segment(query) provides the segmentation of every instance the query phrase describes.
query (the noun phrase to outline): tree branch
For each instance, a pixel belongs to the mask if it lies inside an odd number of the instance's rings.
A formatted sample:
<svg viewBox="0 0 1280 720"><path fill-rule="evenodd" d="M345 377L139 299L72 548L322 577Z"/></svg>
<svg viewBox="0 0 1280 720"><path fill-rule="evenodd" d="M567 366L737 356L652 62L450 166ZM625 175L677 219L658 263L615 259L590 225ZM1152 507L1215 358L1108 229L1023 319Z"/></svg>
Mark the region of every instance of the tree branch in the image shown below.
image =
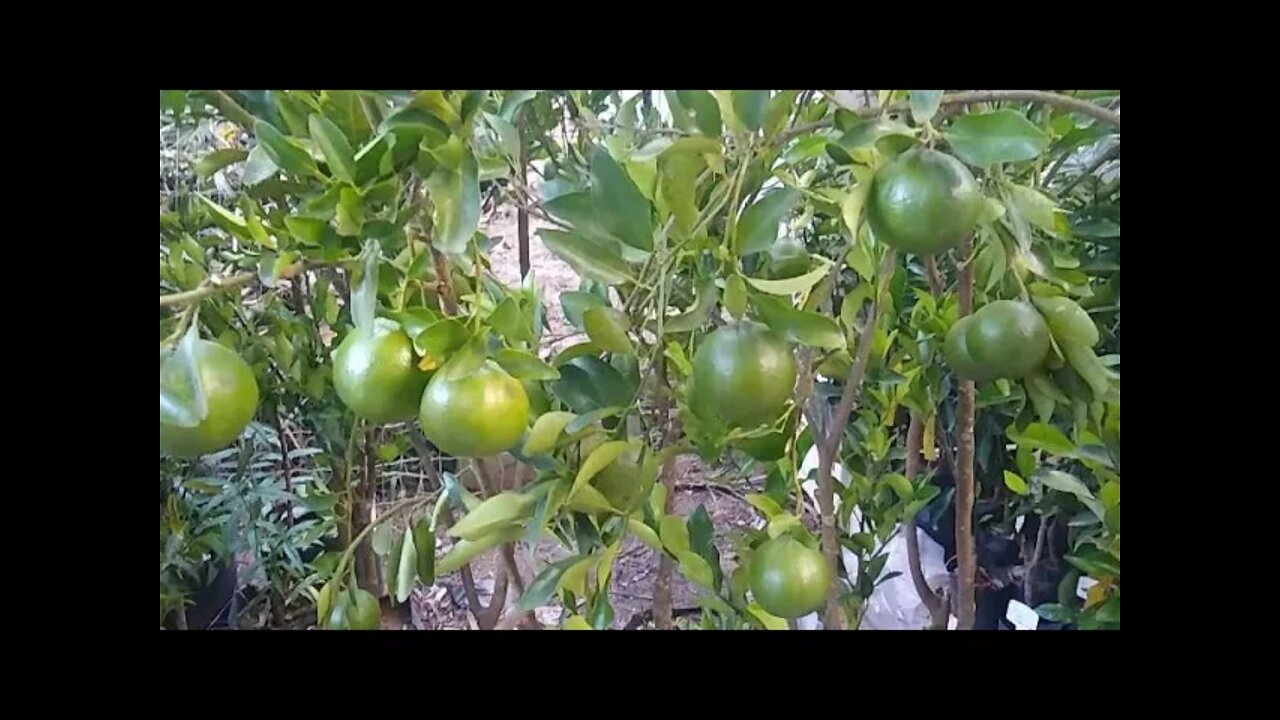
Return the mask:
<svg viewBox="0 0 1280 720"><path fill-rule="evenodd" d="M957 92L945 95L940 99L940 105L966 104L983 102L1012 101L1035 102L1074 112L1079 112L1120 129L1120 113L1084 100L1052 92L1036 90L985 90ZM841 107L862 117L873 117L883 114L909 111L909 104L900 102L882 107ZM795 127L779 135L774 143L781 144L795 137L833 125L833 120L829 118Z"/></svg>
<svg viewBox="0 0 1280 720"><path fill-rule="evenodd" d="M840 554L836 531L832 469L848 419L859 396L876 330L888 288L888 278L892 275L895 252L890 247L882 260L877 280L879 284L876 296L873 300L869 318L858 339L857 356L845 382L841 399L819 446L818 495L820 509L822 546L831 574L831 584L829 588L823 624L825 629L843 629L843 620L839 605L839 579L837 562Z"/></svg>
<svg viewBox="0 0 1280 720"><path fill-rule="evenodd" d="M972 628L975 614L976 553L973 524L975 498L974 459L975 383L969 379L961 379L958 404L958 451L956 480L956 519L955 524L958 582L956 604L958 627L965 630ZM973 313L973 268L970 259L973 249L973 239L971 234L965 238L961 247L961 266L959 284L959 316L963 318Z"/></svg>
<svg viewBox="0 0 1280 720"><path fill-rule="evenodd" d="M931 627L946 626L946 610L943 598L936 594L929 586L922 571L917 527L914 516L904 519L909 569L912 581L919 596L929 612L931 619ZM905 474L912 482L919 471L924 428L924 422L919 413L911 412L906 442L906 463Z"/></svg>
<svg viewBox="0 0 1280 720"><path fill-rule="evenodd" d="M260 276L255 272L244 272L229 276L211 276L205 280L196 288L191 290L159 296L159 303L161 308L186 305L197 302L220 292L227 290L245 287L260 281ZM289 279L307 270L324 267L326 263L304 261L286 267L276 278L281 279Z"/></svg>

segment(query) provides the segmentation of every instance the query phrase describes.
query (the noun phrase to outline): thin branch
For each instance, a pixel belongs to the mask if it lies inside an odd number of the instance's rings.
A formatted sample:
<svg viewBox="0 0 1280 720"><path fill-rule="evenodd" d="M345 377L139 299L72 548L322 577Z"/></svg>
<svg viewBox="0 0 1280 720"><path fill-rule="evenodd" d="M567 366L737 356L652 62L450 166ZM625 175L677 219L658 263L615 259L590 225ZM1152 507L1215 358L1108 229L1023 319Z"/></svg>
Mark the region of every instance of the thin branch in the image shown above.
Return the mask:
<svg viewBox="0 0 1280 720"><path fill-rule="evenodd" d="M1056 93L1036 90L988 90L959 92L945 95L940 99L940 105L966 104L1010 100L1047 104L1065 110L1082 113L1120 129L1120 113L1087 101ZM871 117L886 114L909 111L909 103L896 103L882 107L851 107L840 105L844 109L861 117ZM797 136L832 125L833 120L829 118L824 120L799 126L780 134L774 142L781 144Z"/></svg>
<svg viewBox="0 0 1280 720"><path fill-rule="evenodd" d="M517 236L519 269L521 279L526 278L531 268L530 259L529 234L529 211L520 206L517 210ZM517 163L522 182L526 181L529 167L526 134L524 130L527 123L527 113L521 113L517 128L518 144Z"/></svg>
<svg viewBox="0 0 1280 720"><path fill-rule="evenodd" d="M1043 553L1047 530L1051 523L1049 517L1041 515L1035 543L1033 553L1026 567L1023 582L1022 601L1028 605L1032 604L1031 593L1032 574Z"/></svg>
<svg viewBox="0 0 1280 720"><path fill-rule="evenodd" d="M239 125L248 130L254 126L256 119L229 95L225 90L213 90L205 93L212 104L217 108L226 119Z"/></svg>
<svg viewBox="0 0 1280 720"><path fill-rule="evenodd" d="M845 382L841 399L819 446L818 486L821 521L822 548L831 572L831 583L828 592L823 629L843 629L843 621L839 605L839 581L837 561L840 555L836 532L834 505L834 491L831 474L836 455L849 417L859 396L876 330L888 288L888 278L892 275L895 252L891 248L886 250L880 269L878 292L874 298L869 318L858 339L857 356Z"/></svg>
<svg viewBox="0 0 1280 720"><path fill-rule="evenodd" d="M945 626L946 622L945 611L943 599L930 588L922 571L917 527L914 516L904 519L909 570L914 587L929 613L931 618L931 627ZM906 464L905 473L908 479L913 481L919 471L924 430L924 421L918 413L912 411L906 441Z"/></svg>
<svg viewBox="0 0 1280 720"><path fill-rule="evenodd" d="M160 307L173 307L194 303L226 290L246 287L261 280L257 272L244 272L229 276L210 276L196 288L191 290L159 296ZM287 266L276 278L280 279L289 279L306 270L325 266L326 263L306 261Z"/></svg>

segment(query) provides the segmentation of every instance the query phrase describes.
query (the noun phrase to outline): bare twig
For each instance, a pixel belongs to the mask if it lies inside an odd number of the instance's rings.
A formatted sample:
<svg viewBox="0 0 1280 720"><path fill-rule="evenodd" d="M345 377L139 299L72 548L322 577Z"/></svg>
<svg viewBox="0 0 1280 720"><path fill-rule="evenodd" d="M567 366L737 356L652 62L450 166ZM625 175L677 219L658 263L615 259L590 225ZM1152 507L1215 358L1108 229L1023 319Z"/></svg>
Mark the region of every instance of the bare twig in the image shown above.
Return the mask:
<svg viewBox="0 0 1280 720"><path fill-rule="evenodd" d="M245 272L230 276L211 276L194 289L160 296L160 307L170 307L190 304L223 291L248 286L260 280L259 275L254 272ZM286 267L277 277L281 279L291 278L308 269L325 266L325 263L301 262Z"/></svg>
<svg viewBox="0 0 1280 720"><path fill-rule="evenodd" d="M672 629L672 590L671 586L673 567L672 559L668 553L659 553L659 565L654 585L652 610L655 626L661 629ZM680 431L680 422L678 418L670 416L670 389L665 366L665 356L659 353L655 362L655 370L658 380L657 415L660 420L666 420L667 429L663 442L664 447L674 442ZM675 491L675 478L674 471L676 456L674 453L667 457L661 469L661 481L666 490L663 511L667 515L673 510Z"/></svg>
<svg viewBox="0 0 1280 720"><path fill-rule="evenodd" d="M972 628L975 614L975 581L977 568L973 521L975 499L974 458L975 383L969 379L961 379L958 404L958 457L956 478L956 519L955 524L958 582L958 590L955 602L958 627L966 630ZM973 250L973 239L971 234L964 239L961 250L961 266L959 284L959 316L964 317L973 313L973 264L969 259Z"/></svg>
<svg viewBox="0 0 1280 720"><path fill-rule="evenodd" d="M909 570L914 587L929 613L931 618L931 627L946 626L946 611L942 597L936 594L929 586L922 571L917 527L914 516L905 518L904 524L905 528ZM919 413L912 412L906 440L906 463L905 474L912 482L919 471L924 427L924 422Z"/></svg>
<svg viewBox="0 0 1280 720"><path fill-rule="evenodd" d="M530 262L529 233L529 213L524 207L517 207L517 238L520 276L522 279L528 276L531 267ZM527 117L526 113L522 113L517 125L518 147L517 167L521 177L521 183L527 179L528 167L528 161L527 142L524 131Z"/></svg>
<svg viewBox="0 0 1280 720"><path fill-rule="evenodd" d="M1031 592L1032 574L1042 556L1047 532L1051 522L1051 517L1041 515L1033 553L1025 569L1023 580L1022 602L1032 604Z"/></svg>

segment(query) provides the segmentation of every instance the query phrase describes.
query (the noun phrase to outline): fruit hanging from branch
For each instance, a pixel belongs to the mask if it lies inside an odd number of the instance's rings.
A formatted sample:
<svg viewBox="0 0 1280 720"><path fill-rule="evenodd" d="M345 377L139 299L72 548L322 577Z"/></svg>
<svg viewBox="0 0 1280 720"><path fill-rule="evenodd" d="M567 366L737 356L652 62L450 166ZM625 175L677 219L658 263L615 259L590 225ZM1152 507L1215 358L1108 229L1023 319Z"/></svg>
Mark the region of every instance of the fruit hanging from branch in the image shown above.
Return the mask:
<svg viewBox="0 0 1280 720"><path fill-rule="evenodd" d="M867 218L876 238L897 249L925 256L935 254L953 247L977 225L984 202L978 184L964 164L949 155L932 149L914 148L887 162L875 175L867 208Z"/></svg>

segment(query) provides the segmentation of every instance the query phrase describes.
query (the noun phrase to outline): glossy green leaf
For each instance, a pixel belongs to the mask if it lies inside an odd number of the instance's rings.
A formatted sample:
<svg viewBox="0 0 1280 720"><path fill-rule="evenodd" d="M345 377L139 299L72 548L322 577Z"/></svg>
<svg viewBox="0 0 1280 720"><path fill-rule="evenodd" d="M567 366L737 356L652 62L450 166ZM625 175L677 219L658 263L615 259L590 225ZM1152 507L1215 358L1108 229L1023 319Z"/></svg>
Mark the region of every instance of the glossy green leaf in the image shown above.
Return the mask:
<svg viewBox="0 0 1280 720"><path fill-rule="evenodd" d="M414 583L417 579L418 557L414 534L411 529L406 529L400 543L401 553L398 559L398 571L395 576L394 593L397 601L401 603L406 601L411 593Z"/></svg>
<svg viewBox="0 0 1280 720"><path fill-rule="evenodd" d="M699 213L696 201L696 191L697 177L706 164L700 155L689 153L669 153L663 157L661 168L662 175L661 196L675 217L673 236L678 239L686 239L694 227Z"/></svg>
<svg viewBox="0 0 1280 720"><path fill-rule="evenodd" d="M786 620L772 615L763 609L758 603L753 601L747 605L747 610L762 623L767 630L783 631L789 630L789 626Z"/></svg>
<svg viewBox="0 0 1280 720"><path fill-rule="evenodd" d="M579 234L544 228L537 230L547 248L581 275L606 284L614 285L632 281L630 268L620 254L591 241Z"/></svg>
<svg viewBox="0 0 1280 720"><path fill-rule="evenodd" d="M663 547L658 534L653 529L636 519L628 519L628 530L646 545L657 551L662 551Z"/></svg>
<svg viewBox="0 0 1280 720"><path fill-rule="evenodd" d="M575 328L585 331L584 314L588 309L608 306L608 302L598 294L592 292L574 291L560 293L560 301L565 317Z"/></svg>
<svg viewBox="0 0 1280 720"><path fill-rule="evenodd" d="M713 278L707 278L700 283L696 300L694 306L686 312L676 316L664 319L663 333L674 333L691 331L703 325L710 317L719 299L720 294ZM743 304L745 308L745 290L742 291Z"/></svg>
<svg viewBox="0 0 1280 720"><path fill-rule="evenodd" d="M339 235L351 237L359 236L364 225L365 217L362 196L352 187L343 187L340 192L335 214L335 225Z"/></svg>
<svg viewBox="0 0 1280 720"><path fill-rule="evenodd" d="M780 224L787 218L799 200L800 192L794 188L787 187L772 192L760 198L743 212L736 229L737 236L735 243L739 256L768 250L777 239Z"/></svg>
<svg viewBox="0 0 1280 720"><path fill-rule="evenodd" d="M817 267L805 274L790 278L778 280L772 280L752 278L746 278L746 282L756 289L772 295L788 296L809 291L816 284L831 273L830 262L821 256L810 256L816 258L819 262Z"/></svg>
<svg viewBox="0 0 1280 720"><path fill-rule="evenodd" d="M745 313L748 299L745 281L741 276L735 274L727 279L724 297L724 307L734 319L741 319Z"/></svg>
<svg viewBox="0 0 1280 720"><path fill-rule="evenodd" d="M675 553L679 561L679 567L681 574L691 581L706 588L715 589L715 572L705 558L691 551Z"/></svg>
<svg viewBox="0 0 1280 720"><path fill-rule="evenodd" d="M838 324L832 318L805 311L797 310L785 301L765 295L753 294L750 299L762 322L789 341L828 350L845 349L846 339Z"/></svg>
<svg viewBox="0 0 1280 720"><path fill-rule="evenodd" d="M931 119L937 113L942 95L942 90L910 90L909 95L909 104L912 116L918 123L923 123Z"/></svg>
<svg viewBox="0 0 1280 720"><path fill-rule="evenodd" d="M319 114L311 114L308 119L308 126L311 138L324 156L330 170L335 178L354 185L357 181L356 164L353 151L347 138L336 124Z"/></svg>
<svg viewBox="0 0 1280 720"><path fill-rule="evenodd" d="M550 451L554 446L565 426L577 416L570 412L557 411L545 413L537 418L527 436L521 452L526 456L538 455Z"/></svg>
<svg viewBox="0 0 1280 720"><path fill-rule="evenodd" d="M883 476L883 481L887 483L902 500L909 500L913 498L914 494L914 490L909 479L903 475L896 473L889 473Z"/></svg>
<svg viewBox="0 0 1280 720"><path fill-rule="evenodd" d="M627 441L610 441L598 446L584 461L577 474L570 492L570 500L596 475L630 448L631 444Z"/></svg>
<svg viewBox="0 0 1280 720"><path fill-rule="evenodd" d="M219 227L237 237L244 239L250 239L247 223L245 219L239 215L230 211L201 194L197 192L195 195L208 210L212 219Z"/></svg>
<svg viewBox="0 0 1280 720"><path fill-rule="evenodd" d="M193 169L200 178L207 178L213 175L218 171L228 166L245 160L249 156L248 152L237 148L226 148L212 151L204 156L194 164Z"/></svg>
<svg viewBox="0 0 1280 720"><path fill-rule="evenodd" d="M591 171L592 183L591 196L598 217L613 235L632 247L647 251L652 250L653 232L652 209L649 202L626 173L603 148L597 147L591 156Z"/></svg>
<svg viewBox="0 0 1280 720"><path fill-rule="evenodd" d="M197 325L193 322L170 354L162 351L160 367L160 423L179 428L195 428L208 417L208 403L197 363L197 344L199 337Z"/></svg>
<svg viewBox="0 0 1280 720"><path fill-rule="evenodd" d="M1055 213L1056 207L1054 201L1036 189L1011 183L1008 187L1010 199L1025 219L1050 234L1057 234Z"/></svg>
<svg viewBox="0 0 1280 720"><path fill-rule="evenodd" d="M311 155L285 136L269 123L259 120L254 124L254 133L260 145L274 164L279 168L298 177L314 177L324 179Z"/></svg>
<svg viewBox="0 0 1280 720"><path fill-rule="evenodd" d="M249 153L242 176L242 183L247 187L252 188L273 177L279 172L279 168L267 153L264 146L258 144Z"/></svg>
<svg viewBox="0 0 1280 720"><path fill-rule="evenodd" d="M1060 455L1073 455L1075 451L1075 446L1068 437L1054 426L1044 423L1031 423L1024 430L1015 434L1011 433L1011 439L1018 444Z"/></svg>
<svg viewBox="0 0 1280 720"><path fill-rule="evenodd" d="M367 240L359 258L359 270L351 282L351 309L352 319L357 331L366 337L373 335L376 312L379 266L381 255L377 241Z"/></svg>
<svg viewBox="0 0 1280 720"><path fill-rule="evenodd" d="M514 377L521 380L541 381L556 380L561 376L558 370L531 353L521 350L510 348L502 348L493 353L493 359L505 370Z"/></svg>
<svg viewBox="0 0 1280 720"><path fill-rule="evenodd" d="M557 590L566 590L578 597L584 596L586 592L586 575L601 560L599 555L580 557L579 561L571 565L562 575L557 585Z"/></svg>
<svg viewBox="0 0 1280 720"><path fill-rule="evenodd" d="M634 390L617 369L593 356L579 356L559 365L561 377L552 387L554 394L572 410L580 414L607 407L630 405Z"/></svg>
<svg viewBox="0 0 1280 720"><path fill-rule="evenodd" d="M759 130L764 123L771 93L767 90L733 90L732 95L732 104L735 115L745 128L753 132Z"/></svg>
<svg viewBox="0 0 1280 720"><path fill-rule="evenodd" d="M770 520L775 516L783 513L784 511L778 503L770 497L766 495L756 493L746 494L745 498L750 505L760 511L764 516L766 520Z"/></svg>
<svg viewBox="0 0 1280 720"><path fill-rule="evenodd" d="M841 217L845 225L850 230L850 237L857 238L859 226L862 221L865 202L871 186L871 182L861 182L851 189L841 205ZM861 246L856 242L851 252L858 250ZM863 277L869 280L870 272ZM866 262L870 263L869 257Z"/></svg>
<svg viewBox="0 0 1280 720"><path fill-rule="evenodd" d="M586 331L591 340L600 347L612 353L635 354L635 349L627 333L631 325L626 315L612 307L592 307L585 310L583 319Z"/></svg>
<svg viewBox="0 0 1280 720"><path fill-rule="evenodd" d="M1102 505L1084 483L1072 474L1056 470L1042 470L1034 477L1042 482L1045 487L1074 495L1101 519L1106 512Z"/></svg>
<svg viewBox="0 0 1280 720"><path fill-rule="evenodd" d="M691 553L689 533L684 519L676 514L662 516L659 525L659 535L662 545L670 552L678 557L683 553Z"/></svg>
<svg viewBox="0 0 1280 720"><path fill-rule="evenodd" d="M1005 109L984 113L965 114L955 119L944 133L945 138L956 155L966 163L979 167L988 167L1004 163L1022 161L1033 159L1046 149L1050 138L1022 115L1014 110Z"/></svg>
<svg viewBox="0 0 1280 720"><path fill-rule="evenodd" d="M1095 395L1101 397L1106 395L1110 386L1110 373L1090 347L1064 338L1058 342L1067 361L1070 365L1088 385Z"/></svg>
<svg viewBox="0 0 1280 720"><path fill-rule="evenodd" d="M464 151L459 168L455 171L445 167L438 167L426 181L434 203L434 229L433 238L440 249L447 253L458 254L466 251L467 245L478 228L480 204L478 165L475 157L469 149Z"/></svg>
<svg viewBox="0 0 1280 720"><path fill-rule="evenodd" d="M722 133L722 122L719 104L711 93L705 90L680 90L676 92L680 104L692 117L697 128L703 135L717 137Z"/></svg>
<svg viewBox="0 0 1280 720"><path fill-rule="evenodd" d="M426 586L435 582L435 560L434 556L436 541L435 534L426 517L421 517L413 526L413 538L417 556L417 576Z"/></svg>
<svg viewBox="0 0 1280 720"><path fill-rule="evenodd" d="M1025 481L1017 474L1006 470L1003 473L1004 483L1007 488L1018 495L1028 495L1029 489Z"/></svg>
<svg viewBox="0 0 1280 720"><path fill-rule="evenodd" d="M1084 309L1074 301L1065 297L1049 297L1033 296L1032 301L1044 317L1055 339L1060 342L1069 341L1087 347L1091 347L1097 344L1100 338L1096 324Z"/></svg>
<svg viewBox="0 0 1280 720"><path fill-rule="evenodd" d="M573 556L549 565L539 572L526 589L524 594L517 603L516 608L522 612L530 612L549 601L560 583L562 577L570 568L583 560L581 556Z"/></svg>
<svg viewBox="0 0 1280 720"><path fill-rule="evenodd" d="M422 359L419 367L425 370L431 370L441 367L455 351L464 346L471 338L471 334L461 322L453 318L444 318L426 327L413 341L415 351Z"/></svg>

